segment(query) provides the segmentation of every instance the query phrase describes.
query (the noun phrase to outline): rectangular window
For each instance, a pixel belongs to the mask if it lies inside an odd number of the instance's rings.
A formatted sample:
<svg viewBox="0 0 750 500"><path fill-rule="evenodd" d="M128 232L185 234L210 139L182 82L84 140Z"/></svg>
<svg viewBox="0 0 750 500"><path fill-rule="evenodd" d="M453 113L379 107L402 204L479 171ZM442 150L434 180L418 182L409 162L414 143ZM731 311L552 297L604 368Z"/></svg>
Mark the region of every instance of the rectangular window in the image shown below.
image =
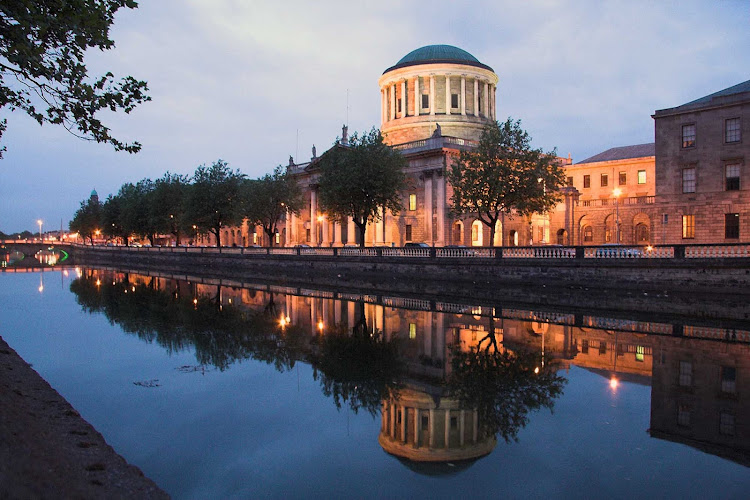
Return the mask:
<svg viewBox="0 0 750 500"><path fill-rule="evenodd" d="M586 188L590 188L590 175L584 175L583 178L583 187Z"/></svg>
<svg viewBox="0 0 750 500"><path fill-rule="evenodd" d="M639 170L638 173L638 183L639 185L643 184L646 184L646 170Z"/></svg>
<svg viewBox="0 0 750 500"><path fill-rule="evenodd" d="M601 174L601 187L605 187L608 186L608 174Z"/></svg>
<svg viewBox="0 0 750 500"><path fill-rule="evenodd" d="M452 416L450 418L450 426L451 430L456 430L458 427L458 417Z"/></svg>
<svg viewBox="0 0 750 500"><path fill-rule="evenodd" d="M741 141L741 135L740 118L734 118L725 120L725 143L736 143Z"/></svg>
<svg viewBox="0 0 750 500"><path fill-rule="evenodd" d="M606 354L607 350L607 346L606 342L602 341L600 341L599 346L599 354Z"/></svg>
<svg viewBox="0 0 750 500"><path fill-rule="evenodd" d="M412 225L408 224L405 227L405 240L408 241L412 241Z"/></svg>
<svg viewBox="0 0 750 500"><path fill-rule="evenodd" d="M429 95L427 94L422 94L421 99L422 108L424 109L428 109L429 107Z"/></svg>
<svg viewBox="0 0 750 500"><path fill-rule="evenodd" d="M645 351L645 347L643 346L636 346L636 353L635 360L639 362L643 362L644 360Z"/></svg>
<svg viewBox="0 0 750 500"><path fill-rule="evenodd" d="M683 387L692 387L692 363L688 361L680 361L679 370L679 385Z"/></svg>
<svg viewBox="0 0 750 500"><path fill-rule="evenodd" d="M429 420L428 415L422 415L421 422L421 430L425 431L428 430L429 422Z"/></svg>
<svg viewBox="0 0 750 500"><path fill-rule="evenodd" d="M695 238L695 215L682 215L682 239L691 239Z"/></svg>
<svg viewBox="0 0 750 500"><path fill-rule="evenodd" d="M678 426L685 427L690 427L691 414L691 410L689 406L681 403L678 407L678 411L677 422Z"/></svg>
<svg viewBox="0 0 750 500"><path fill-rule="evenodd" d="M397 112L400 113L401 113L402 109L402 99L397 99Z"/></svg>
<svg viewBox="0 0 750 500"><path fill-rule="evenodd" d="M627 181L627 173L625 172L619 172L619 185L621 186L626 185Z"/></svg>
<svg viewBox="0 0 750 500"><path fill-rule="evenodd" d="M682 193L695 193L696 183L696 171L694 167L682 169Z"/></svg>
<svg viewBox="0 0 750 500"><path fill-rule="evenodd" d="M416 337L416 326L418 326L414 323L409 323L409 338L411 339L415 339Z"/></svg>
<svg viewBox="0 0 750 500"><path fill-rule="evenodd" d="M454 108L458 108L459 106L459 98L458 94L451 94L451 107Z"/></svg>
<svg viewBox="0 0 750 500"><path fill-rule="evenodd" d="M740 233L739 214L737 213L730 213L725 215L725 238L730 239L735 239L739 238Z"/></svg>
<svg viewBox="0 0 750 500"><path fill-rule="evenodd" d="M417 208L417 198L416 194L410 194L409 197L409 210L414 212Z"/></svg>
<svg viewBox="0 0 750 500"><path fill-rule="evenodd" d="M581 351L583 354L587 354L589 349L589 343L588 339L583 339L582 342Z"/></svg>
<svg viewBox="0 0 750 500"><path fill-rule="evenodd" d="M687 125L682 125L682 148L687 148L695 146L696 134L696 128L695 124L691 124Z"/></svg>
<svg viewBox="0 0 750 500"><path fill-rule="evenodd" d="M311 231L308 227L308 229L306 229L306 241L309 242L311 241Z"/></svg>
<svg viewBox="0 0 750 500"><path fill-rule="evenodd" d="M568 176L566 180L567 181L566 184L568 187L573 187L573 178L572 176Z"/></svg>
<svg viewBox="0 0 750 500"><path fill-rule="evenodd" d="M720 414L720 429L719 427L720 434L727 436L734 436L735 432L735 417L732 413L722 412Z"/></svg>
<svg viewBox="0 0 750 500"><path fill-rule="evenodd" d="M727 191L740 189L740 164L727 164L725 167L725 175L726 179L725 183L725 187Z"/></svg>
<svg viewBox="0 0 750 500"><path fill-rule="evenodd" d="M734 394L736 391L736 367L721 366L721 392L723 393Z"/></svg>

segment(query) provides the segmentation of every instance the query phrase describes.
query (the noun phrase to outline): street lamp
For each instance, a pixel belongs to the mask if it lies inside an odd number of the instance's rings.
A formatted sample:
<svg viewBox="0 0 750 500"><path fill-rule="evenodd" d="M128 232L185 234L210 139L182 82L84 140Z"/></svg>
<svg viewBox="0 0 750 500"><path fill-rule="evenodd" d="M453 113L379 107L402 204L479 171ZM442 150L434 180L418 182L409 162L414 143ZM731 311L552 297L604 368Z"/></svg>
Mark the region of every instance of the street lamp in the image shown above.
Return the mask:
<svg viewBox="0 0 750 500"><path fill-rule="evenodd" d="M44 242L43 241L42 228L43 221L40 219L38 219L37 222L39 226L40 241Z"/></svg>
<svg viewBox="0 0 750 500"><path fill-rule="evenodd" d="M619 244L620 242L620 236L619 213L619 208L618 199L622 192L618 187L613 190L613 194L615 198L615 203L616 217L615 222L616 228L616 243Z"/></svg>

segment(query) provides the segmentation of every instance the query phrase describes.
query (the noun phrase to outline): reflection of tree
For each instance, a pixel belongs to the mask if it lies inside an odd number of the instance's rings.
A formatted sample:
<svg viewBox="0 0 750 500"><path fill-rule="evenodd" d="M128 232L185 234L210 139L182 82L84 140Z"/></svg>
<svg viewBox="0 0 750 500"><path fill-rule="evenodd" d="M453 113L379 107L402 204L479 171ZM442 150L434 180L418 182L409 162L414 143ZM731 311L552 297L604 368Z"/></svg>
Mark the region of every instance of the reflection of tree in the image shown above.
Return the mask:
<svg viewBox="0 0 750 500"><path fill-rule="evenodd" d="M149 342L156 342L172 353L194 346L197 361L202 365L212 365L223 370L236 361L251 358L273 364L280 371L293 367L296 360L304 357L304 338L300 329L287 326L283 331L273 317L265 311L251 311L221 304L221 291L218 286L214 296L183 297L178 287L171 291L155 289L153 279L147 284L128 283L127 275L123 281L102 281L93 276L85 276L71 282L71 290L77 296L77 300L85 311L104 313L111 323L116 323L126 332L135 334L140 338Z"/></svg>
<svg viewBox="0 0 750 500"><path fill-rule="evenodd" d="M516 440L518 431L528 423L528 412L544 407L552 409L556 398L561 395L565 379L557 374L551 367L543 367L541 358L536 353L475 349L464 351L457 347L452 351L452 373L447 383L448 391L460 400L462 407L476 410L482 426L486 435L499 434L507 441Z"/></svg>
<svg viewBox="0 0 750 500"><path fill-rule="evenodd" d="M311 360L316 372L316 377L320 377L323 394L332 397L337 407L341 408L342 403L348 403L349 407L356 412L363 408L373 415L380 411L382 401L390 396L397 388L397 382L402 370L402 364L398 357L398 343L394 340L386 340L381 332L368 333L363 313L350 335L344 328L336 328L319 339L317 349Z"/></svg>

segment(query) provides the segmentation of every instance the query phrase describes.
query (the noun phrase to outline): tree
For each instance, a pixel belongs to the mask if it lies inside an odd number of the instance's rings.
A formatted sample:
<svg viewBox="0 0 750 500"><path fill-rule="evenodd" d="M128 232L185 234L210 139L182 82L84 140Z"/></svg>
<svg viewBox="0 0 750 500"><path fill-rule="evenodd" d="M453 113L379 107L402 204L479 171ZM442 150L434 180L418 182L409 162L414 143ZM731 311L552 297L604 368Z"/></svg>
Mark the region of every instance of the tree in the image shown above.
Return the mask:
<svg viewBox="0 0 750 500"><path fill-rule="evenodd" d="M348 145L343 145L337 140L333 148L322 155L319 163L321 172L319 183L320 206L330 217L344 224L347 218L352 218L358 229L360 246L364 248L366 225L380 220L387 209L396 214L402 209L401 192L405 185L405 175L403 171L407 163L400 153L384 143L380 130L373 129L360 137L355 133L351 138Z"/></svg>
<svg viewBox="0 0 750 500"><path fill-rule="evenodd" d="M76 212L72 220L69 225L71 231L79 233L85 241L87 237L93 246L93 235L101 226L102 208L98 198L93 197L81 202L81 206Z"/></svg>
<svg viewBox="0 0 750 500"><path fill-rule="evenodd" d="M216 247L221 247L221 231L223 227L238 225L242 222L241 185L245 177L239 170L233 171L229 168L227 163L219 159L210 167L202 165L197 168L193 177L193 182L187 194L185 216L186 222L196 225L199 232L203 233L210 232L216 236Z"/></svg>
<svg viewBox="0 0 750 500"><path fill-rule="evenodd" d="M87 140L110 144L118 151L137 152L142 147L138 142L124 143L114 137L97 116L101 110L131 112L138 104L151 99L146 95L148 85L129 76L116 82L112 73L96 78L89 78L84 59L87 49L109 50L114 47L114 41L109 38L109 31L114 21L114 15L121 8L137 8L135 0L15 0L0 4L0 109L7 106L11 110L21 110L41 124L48 123L61 125L74 135ZM7 120L0 121L0 138L7 125Z"/></svg>
<svg viewBox="0 0 750 500"><path fill-rule="evenodd" d="M556 157L555 151L545 153L540 149L531 149L531 137L520 127L520 122L508 118L503 124L497 122L487 126L482 133L477 149L472 151L462 151L457 160L450 165L447 171L447 178L453 189L451 213L456 216L476 215L490 230L490 245L494 245L495 226L501 215L514 213L522 216L546 212L562 199L558 190L564 183L564 173Z"/></svg>
<svg viewBox="0 0 750 500"><path fill-rule="evenodd" d="M251 224L261 225L268 238L269 246L274 246L274 236L277 231L277 225L283 215L289 216L293 213L298 215L305 203L300 186L281 166L275 168L273 174L267 174L257 180L246 180L243 186L244 215Z"/></svg>
<svg viewBox="0 0 750 500"><path fill-rule="evenodd" d="M120 196L116 195L109 195L102 205L101 214L102 233L109 239L122 238L127 244L128 240L122 226L122 201Z"/></svg>
<svg viewBox="0 0 750 500"><path fill-rule="evenodd" d="M156 233L174 234L177 246L181 244L181 235L184 228L184 200L189 183L188 177L167 172L163 177L155 181L150 198L149 208L151 223Z"/></svg>

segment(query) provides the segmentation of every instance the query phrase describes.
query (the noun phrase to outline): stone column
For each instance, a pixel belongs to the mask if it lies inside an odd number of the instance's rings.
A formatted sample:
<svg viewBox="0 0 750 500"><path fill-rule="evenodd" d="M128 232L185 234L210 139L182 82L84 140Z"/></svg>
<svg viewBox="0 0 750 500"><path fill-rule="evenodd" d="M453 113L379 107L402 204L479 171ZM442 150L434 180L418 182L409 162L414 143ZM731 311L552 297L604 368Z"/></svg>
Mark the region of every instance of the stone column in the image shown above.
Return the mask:
<svg viewBox="0 0 750 500"><path fill-rule="evenodd" d="M445 437L444 435L445 441L444 446L447 450L449 448L450 436L450 409L445 409L445 427L444 431Z"/></svg>
<svg viewBox="0 0 750 500"><path fill-rule="evenodd" d="M465 75L462 75L461 80L460 103L461 114L466 116L466 79Z"/></svg>
<svg viewBox="0 0 750 500"><path fill-rule="evenodd" d="M352 329L355 323L355 303L352 301L348 301L347 304L347 325L350 331Z"/></svg>
<svg viewBox="0 0 750 500"><path fill-rule="evenodd" d="M334 240L333 242L334 246L341 246L342 244L342 227L340 222L334 222Z"/></svg>
<svg viewBox="0 0 750 500"><path fill-rule="evenodd" d="M392 403L390 406L390 415L391 425L390 432L391 438L395 438L395 427L396 423L395 412L395 405Z"/></svg>
<svg viewBox="0 0 750 500"><path fill-rule="evenodd" d="M310 212L311 246L316 246L317 244L318 238L317 234L318 230L317 213L317 195L316 188L312 188L310 192L311 202L310 208Z"/></svg>
<svg viewBox="0 0 750 500"><path fill-rule="evenodd" d="M434 414L434 409L430 408L429 411L429 420L428 424L429 430L429 446L434 448L435 444L435 437Z"/></svg>
<svg viewBox="0 0 750 500"><path fill-rule="evenodd" d="M490 82L484 82L484 116L490 119Z"/></svg>
<svg viewBox="0 0 750 500"><path fill-rule="evenodd" d="M322 222L321 220L322 230L322 239L321 244L325 246L330 246L329 229L330 224L327 218L327 217L324 216Z"/></svg>
<svg viewBox="0 0 750 500"><path fill-rule="evenodd" d="M479 116L479 80L478 78L474 78L474 116Z"/></svg>
<svg viewBox="0 0 750 500"><path fill-rule="evenodd" d="M425 205L424 209L425 225L425 242L432 243L433 239L433 217L432 182L432 171L424 172L424 187Z"/></svg>
<svg viewBox="0 0 750 500"><path fill-rule="evenodd" d="M446 111L446 115L451 115L451 102L450 79L450 75L446 73L445 80L445 95Z"/></svg>
<svg viewBox="0 0 750 500"><path fill-rule="evenodd" d="M430 75L430 93L429 97L430 103L430 115L435 115L435 77L434 75Z"/></svg>
<svg viewBox="0 0 750 500"><path fill-rule="evenodd" d="M436 244L440 246L444 246L446 241L445 234L445 211L446 207L445 192L445 178L442 174L442 172L437 172L436 185L436 195L437 235L437 240Z"/></svg>
<svg viewBox="0 0 750 500"><path fill-rule="evenodd" d="M420 416L420 412L419 408L415 407L414 410L414 448L418 448L420 444L420 438L419 440L420 432L420 421L419 423Z"/></svg>
<svg viewBox="0 0 750 500"><path fill-rule="evenodd" d="M497 88L496 85L493 85L492 107L492 118L496 120L496 92Z"/></svg>
<svg viewBox="0 0 750 500"><path fill-rule="evenodd" d="M386 92L385 88L381 88L381 123L385 124L387 120L387 116L386 109L387 109L386 102Z"/></svg>
<svg viewBox="0 0 750 500"><path fill-rule="evenodd" d="M349 218L348 222L347 223L347 244L355 244L356 240L356 236L355 235L357 228L352 218Z"/></svg>
<svg viewBox="0 0 750 500"><path fill-rule="evenodd" d="M419 116L421 108L421 100L420 87L419 76L416 75L414 85L414 116Z"/></svg>
<svg viewBox="0 0 750 500"><path fill-rule="evenodd" d="M291 223L291 237L289 241L289 246L293 246L295 244L299 243L298 238L297 230L298 218L296 214L290 211Z"/></svg>
<svg viewBox="0 0 750 500"><path fill-rule="evenodd" d="M333 304L334 310L334 324L339 325L341 324L342 320L342 312L343 302L339 300L335 300Z"/></svg>
<svg viewBox="0 0 750 500"><path fill-rule="evenodd" d="M401 96L402 110L401 117L403 118L408 116L407 101L406 80L404 79L401 83Z"/></svg>
<svg viewBox="0 0 750 500"><path fill-rule="evenodd" d="M390 87L391 97L390 101L390 105L391 119L396 119L396 86L394 82Z"/></svg>

